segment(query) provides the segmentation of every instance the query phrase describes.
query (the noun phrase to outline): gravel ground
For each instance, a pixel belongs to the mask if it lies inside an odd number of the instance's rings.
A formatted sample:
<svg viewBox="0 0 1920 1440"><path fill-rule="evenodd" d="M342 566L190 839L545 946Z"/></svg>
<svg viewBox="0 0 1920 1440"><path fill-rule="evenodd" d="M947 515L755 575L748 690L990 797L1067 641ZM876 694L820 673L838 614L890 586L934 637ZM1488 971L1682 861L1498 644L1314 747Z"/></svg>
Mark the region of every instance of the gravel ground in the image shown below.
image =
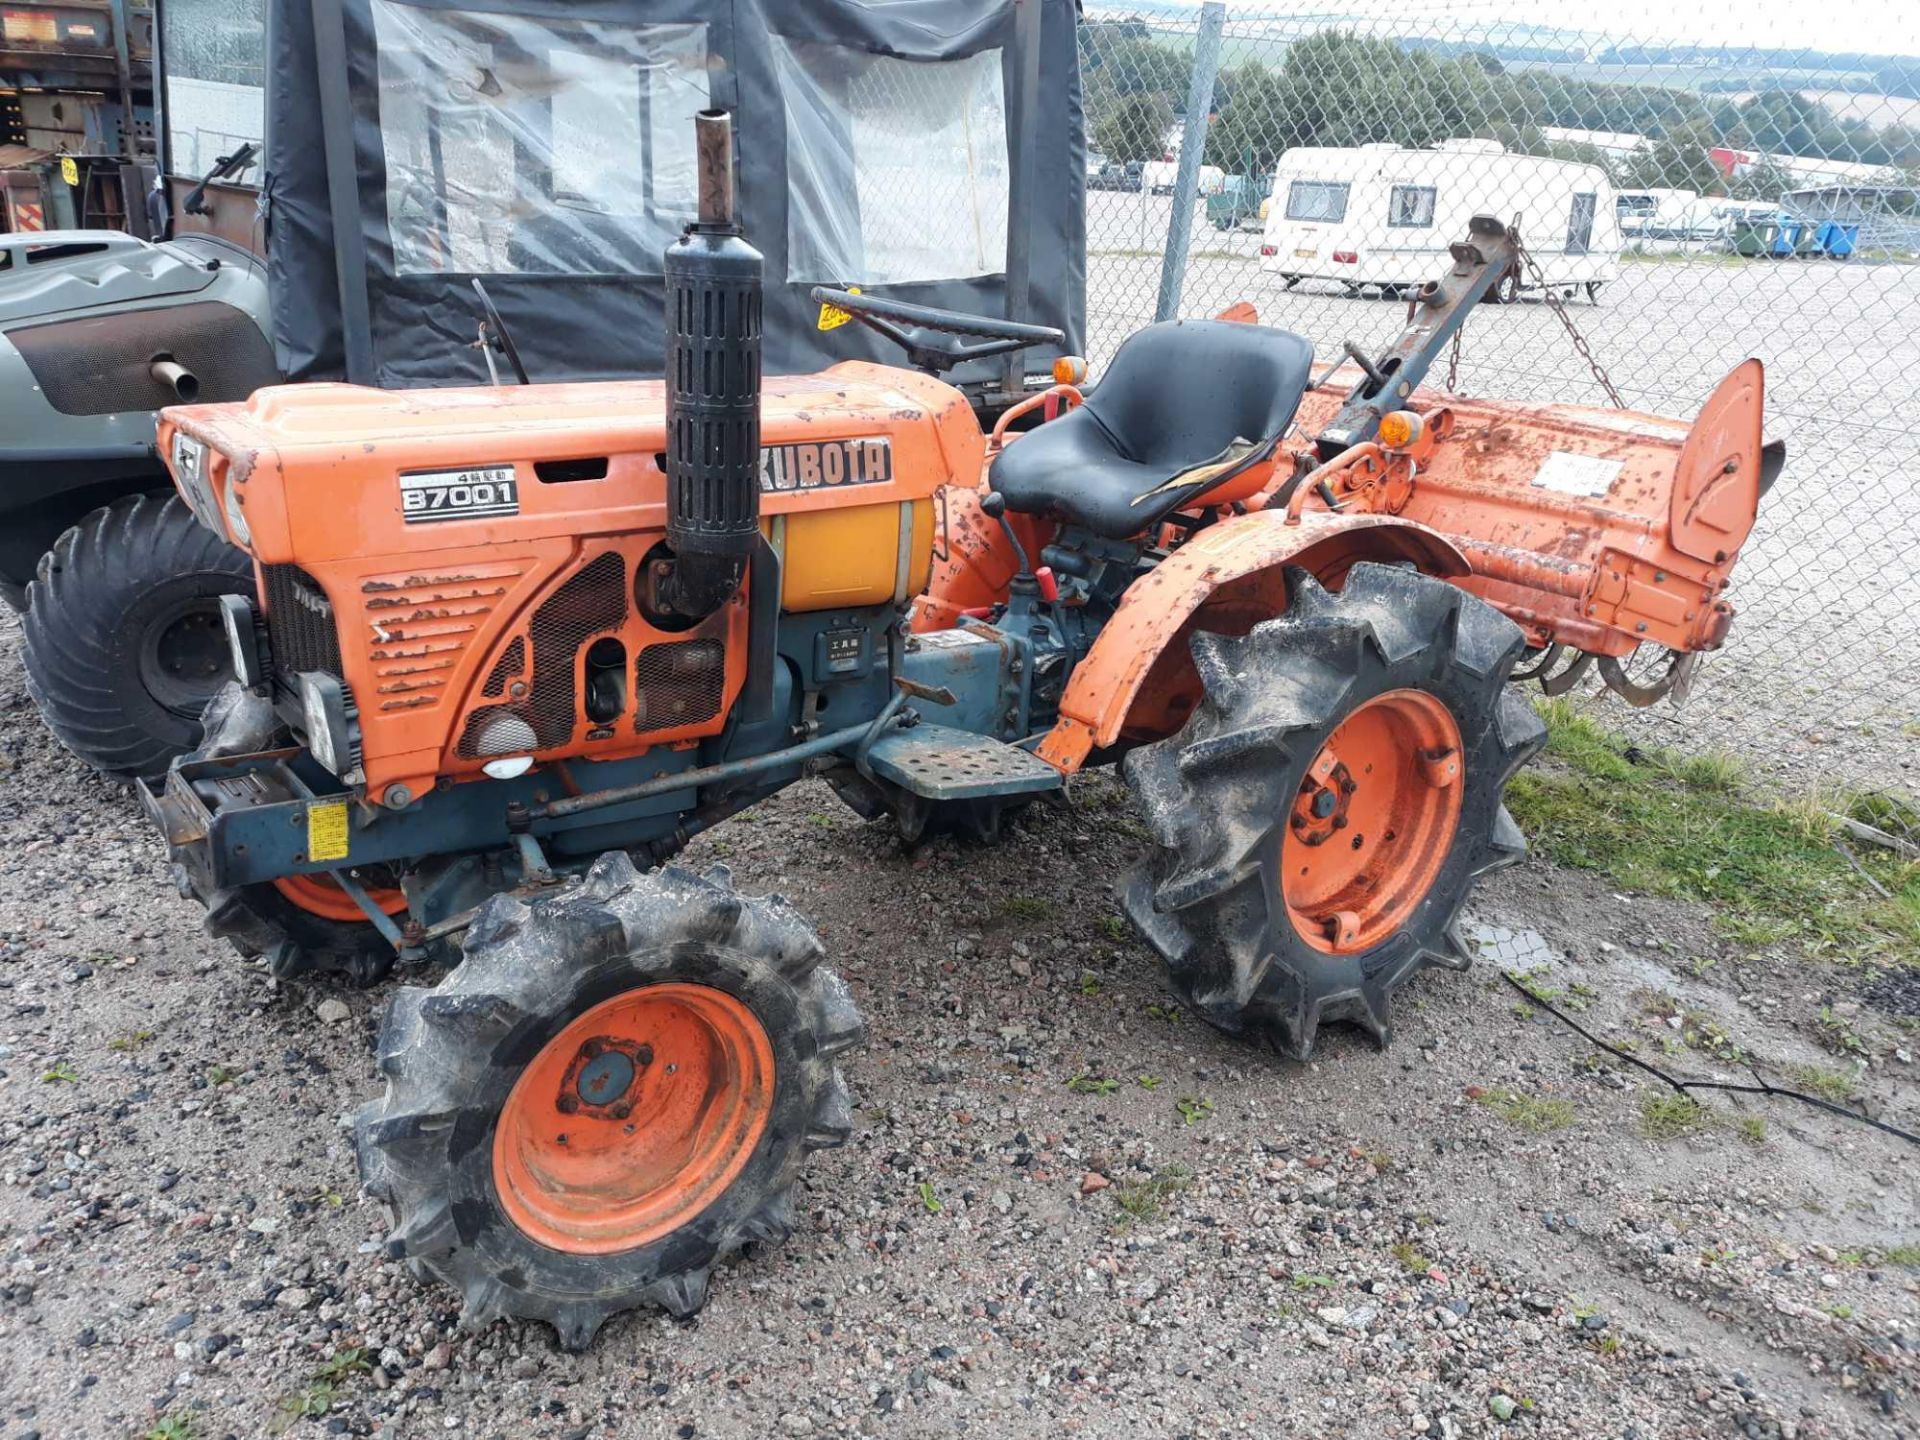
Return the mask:
<svg viewBox="0 0 1920 1440"><path fill-rule="evenodd" d="M1920 433L1901 410L1912 389L1897 380L1920 369L1920 342L1908 318L1920 300L1920 265L1746 261L1696 255L1625 263L1594 306L1580 298L1566 307L1631 406L1657 413L1691 416L1725 372L1751 354L1768 366L1768 436L1787 440L1790 459L1735 573L1733 597L1741 612L1724 653L1708 658L1685 712L1662 705L1621 722L1649 740L1732 750L1790 790L1831 782L1920 794L1920 549ZM1336 357L1345 337L1379 350L1401 332L1405 307L1319 285L1288 291L1259 265L1257 232L1220 233L1196 221L1182 313L1206 316L1241 298L1255 302L1263 319L1313 338L1321 365ZM1170 201L1098 191L1089 196L1088 346L1097 362L1154 314ZM1461 374L1466 393L1605 406L1606 398L1548 306L1532 300L1515 306L1483 307L1469 322Z"/></svg>
<svg viewBox="0 0 1920 1440"><path fill-rule="evenodd" d="M171 1415L197 1440L278 1434L491 1437L916 1435L1806 1437L1920 1435L1920 1276L1882 1253L1920 1237L1913 1152L1876 1133L1792 1106L1715 1104L1697 1133L1657 1142L1636 1129L1649 1087L1506 990L1494 964L1421 978L1402 992L1389 1051L1336 1032L1307 1067L1254 1054L1178 1014L1108 898L1141 833L1116 782L1088 776L1069 808L1035 808L1000 849L934 845L913 856L810 784L706 837L690 860L728 863L745 890L782 889L816 919L873 1030L848 1067L859 1123L849 1146L816 1157L796 1196L801 1225L788 1246L718 1275L708 1309L686 1326L643 1314L610 1323L587 1356L562 1355L544 1327L455 1332L453 1301L382 1258L382 1215L358 1192L341 1118L376 1088L369 1050L383 995L277 985L203 937L133 804L56 749L32 716L10 620L0 630L0 1091L0 1438L136 1437ZM1854 994L1859 978L1726 948L1696 909L1615 894L1591 879L1532 863L1496 877L1472 907L1487 956L1564 990L1583 1020L1700 1074L1726 1068L1707 1050L1735 1042L1766 1063L1857 1067L1869 1104L1914 1123L1913 1039ZM329 1359L357 1346L374 1364L318 1382Z"/></svg>

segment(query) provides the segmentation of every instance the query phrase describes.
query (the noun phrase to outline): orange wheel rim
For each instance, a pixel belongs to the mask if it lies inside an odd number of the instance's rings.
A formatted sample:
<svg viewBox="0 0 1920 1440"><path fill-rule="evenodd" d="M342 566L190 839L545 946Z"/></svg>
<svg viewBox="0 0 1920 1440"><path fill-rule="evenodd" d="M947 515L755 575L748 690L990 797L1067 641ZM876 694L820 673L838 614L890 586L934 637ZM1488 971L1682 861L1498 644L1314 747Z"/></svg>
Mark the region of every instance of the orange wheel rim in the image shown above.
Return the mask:
<svg viewBox="0 0 1920 1440"><path fill-rule="evenodd" d="M698 984L670 983L636 989L602 1002L580 1015L541 1049L517 1080L498 1118L493 1149L494 1182L503 1210L528 1237L557 1251L601 1255L639 1247L670 1233L712 1204L746 1167L768 1123L774 1087L774 1053L765 1029L744 1002L725 992Z"/></svg>
<svg viewBox="0 0 1920 1440"><path fill-rule="evenodd" d="M329 876L322 874L302 874L280 878L272 882L281 895L300 908L325 919L349 923L368 923L365 913ZM408 907L404 892L397 888L368 888L368 895L383 913L393 916Z"/></svg>
<svg viewBox="0 0 1920 1440"><path fill-rule="evenodd" d="M1280 854L1281 888L1291 922L1309 944L1330 954L1366 950L1392 936L1430 892L1448 855L1459 818L1465 781L1459 727L1443 702L1422 690L1398 689L1366 701L1339 724L1313 759L1296 795Z"/></svg>

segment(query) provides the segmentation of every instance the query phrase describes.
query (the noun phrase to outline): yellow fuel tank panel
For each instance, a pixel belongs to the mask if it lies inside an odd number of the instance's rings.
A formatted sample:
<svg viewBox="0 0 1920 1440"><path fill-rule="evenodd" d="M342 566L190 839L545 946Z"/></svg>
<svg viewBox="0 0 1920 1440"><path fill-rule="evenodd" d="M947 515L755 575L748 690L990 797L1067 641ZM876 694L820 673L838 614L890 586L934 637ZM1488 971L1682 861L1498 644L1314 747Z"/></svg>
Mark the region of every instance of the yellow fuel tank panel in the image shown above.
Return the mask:
<svg viewBox="0 0 1920 1440"><path fill-rule="evenodd" d="M782 563L782 607L790 613L901 602L922 592L929 581L934 534L934 504L926 500L903 503L886 503L774 515L763 520L763 528Z"/></svg>

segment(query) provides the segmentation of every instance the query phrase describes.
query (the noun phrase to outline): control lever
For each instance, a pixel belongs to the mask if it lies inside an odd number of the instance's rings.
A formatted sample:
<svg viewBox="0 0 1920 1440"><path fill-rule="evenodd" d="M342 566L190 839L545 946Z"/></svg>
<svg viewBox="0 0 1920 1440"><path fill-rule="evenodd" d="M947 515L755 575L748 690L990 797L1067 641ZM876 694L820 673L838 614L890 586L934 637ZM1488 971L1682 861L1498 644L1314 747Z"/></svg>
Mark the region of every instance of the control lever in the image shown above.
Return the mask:
<svg viewBox="0 0 1920 1440"><path fill-rule="evenodd" d="M1389 383L1389 378L1355 341L1349 338L1342 341L1342 348L1346 355L1359 365L1373 385L1376 391L1386 388Z"/></svg>

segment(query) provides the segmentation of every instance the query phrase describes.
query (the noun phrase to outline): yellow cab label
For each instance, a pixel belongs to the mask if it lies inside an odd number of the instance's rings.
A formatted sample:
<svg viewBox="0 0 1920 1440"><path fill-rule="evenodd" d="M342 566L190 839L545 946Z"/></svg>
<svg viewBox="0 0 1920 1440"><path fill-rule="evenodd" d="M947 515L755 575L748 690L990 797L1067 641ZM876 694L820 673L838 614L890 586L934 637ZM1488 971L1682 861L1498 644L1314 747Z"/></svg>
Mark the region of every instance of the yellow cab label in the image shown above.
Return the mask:
<svg viewBox="0 0 1920 1440"><path fill-rule="evenodd" d="M60 164L60 170L63 181L70 187L77 187L80 182L80 175L76 161L70 156L62 156Z"/></svg>
<svg viewBox="0 0 1920 1440"><path fill-rule="evenodd" d="M307 811L307 848L309 860L317 862L345 859L349 852L348 806L344 801L310 805Z"/></svg>
<svg viewBox="0 0 1920 1440"><path fill-rule="evenodd" d="M822 331L830 331L848 323L853 318L850 312L822 301L817 321L817 330ZM847 293L859 294L862 290L857 286L847 286Z"/></svg>

